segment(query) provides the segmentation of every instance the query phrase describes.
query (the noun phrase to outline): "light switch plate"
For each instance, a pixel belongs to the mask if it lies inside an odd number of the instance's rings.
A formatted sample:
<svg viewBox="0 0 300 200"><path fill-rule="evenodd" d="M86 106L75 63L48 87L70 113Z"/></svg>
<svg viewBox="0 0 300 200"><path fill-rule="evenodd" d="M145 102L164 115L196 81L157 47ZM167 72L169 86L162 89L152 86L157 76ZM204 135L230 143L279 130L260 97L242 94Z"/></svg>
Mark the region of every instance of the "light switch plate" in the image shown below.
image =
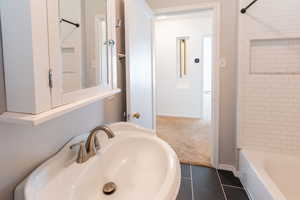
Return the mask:
<svg viewBox="0 0 300 200"><path fill-rule="evenodd" d="M220 68L226 68L227 64L226 59L225 58L221 58L220 61Z"/></svg>

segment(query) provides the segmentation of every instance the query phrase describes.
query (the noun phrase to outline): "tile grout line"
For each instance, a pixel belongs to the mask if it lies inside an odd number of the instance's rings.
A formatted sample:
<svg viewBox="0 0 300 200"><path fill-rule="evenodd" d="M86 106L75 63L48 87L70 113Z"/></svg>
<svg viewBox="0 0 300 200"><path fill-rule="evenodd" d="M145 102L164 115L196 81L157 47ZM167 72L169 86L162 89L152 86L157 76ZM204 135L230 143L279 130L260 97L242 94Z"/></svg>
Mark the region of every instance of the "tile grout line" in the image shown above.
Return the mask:
<svg viewBox="0 0 300 200"><path fill-rule="evenodd" d="M244 188L236 186L231 185L223 184L223 186L228 187L239 189L244 190Z"/></svg>
<svg viewBox="0 0 300 200"><path fill-rule="evenodd" d="M188 165L190 166L190 170L191 184L191 188L192 196L192 200L194 200L194 196L193 183L193 178L192 174L193 176L192 171L192 165Z"/></svg>
<svg viewBox="0 0 300 200"><path fill-rule="evenodd" d="M223 185L221 181L221 179L219 175L218 169L216 169L216 171L220 185L221 185L221 188L223 192L223 194L225 198L225 200L228 200L224 189Z"/></svg>
<svg viewBox="0 0 300 200"><path fill-rule="evenodd" d="M191 180L191 178L189 177L181 177L182 179Z"/></svg>

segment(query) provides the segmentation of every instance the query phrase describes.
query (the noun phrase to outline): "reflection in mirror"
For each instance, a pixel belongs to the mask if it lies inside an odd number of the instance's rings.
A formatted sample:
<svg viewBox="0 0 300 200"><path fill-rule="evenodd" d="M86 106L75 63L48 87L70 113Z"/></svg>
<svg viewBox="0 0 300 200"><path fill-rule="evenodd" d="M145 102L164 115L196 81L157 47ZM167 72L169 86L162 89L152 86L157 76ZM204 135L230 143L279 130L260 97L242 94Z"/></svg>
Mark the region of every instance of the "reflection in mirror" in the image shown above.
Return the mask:
<svg viewBox="0 0 300 200"><path fill-rule="evenodd" d="M108 84L108 46L106 45L107 37L106 3L106 0L60 0L60 28L61 50L63 70L63 87L64 93L71 92L87 88Z"/></svg>

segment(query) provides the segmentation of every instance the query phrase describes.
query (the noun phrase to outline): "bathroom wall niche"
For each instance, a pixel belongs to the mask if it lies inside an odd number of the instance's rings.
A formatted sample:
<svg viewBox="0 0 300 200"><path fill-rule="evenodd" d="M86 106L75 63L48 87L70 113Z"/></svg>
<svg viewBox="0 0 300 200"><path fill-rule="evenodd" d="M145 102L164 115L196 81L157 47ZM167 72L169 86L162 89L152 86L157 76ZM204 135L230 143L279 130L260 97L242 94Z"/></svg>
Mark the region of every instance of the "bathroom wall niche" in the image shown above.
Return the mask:
<svg viewBox="0 0 300 200"><path fill-rule="evenodd" d="M250 40L250 73L253 74L300 74L300 38L281 38L279 39L260 39Z"/></svg>

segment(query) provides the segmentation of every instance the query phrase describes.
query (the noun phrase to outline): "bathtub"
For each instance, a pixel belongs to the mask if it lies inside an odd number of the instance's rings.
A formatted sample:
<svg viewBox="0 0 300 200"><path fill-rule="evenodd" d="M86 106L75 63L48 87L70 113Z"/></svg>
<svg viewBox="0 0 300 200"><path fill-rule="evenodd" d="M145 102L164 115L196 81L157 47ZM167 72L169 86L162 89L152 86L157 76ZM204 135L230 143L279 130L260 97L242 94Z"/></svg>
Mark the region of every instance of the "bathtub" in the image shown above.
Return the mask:
<svg viewBox="0 0 300 200"><path fill-rule="evenodd" d="M300 179L300 156L291 156L283 154L269 153L260 151L248 150L242 150L240 153L240 158L239 162L240 166L240 178L242 183L252 199L253 200L300 200L300 184L297 183Z"/></svg>

